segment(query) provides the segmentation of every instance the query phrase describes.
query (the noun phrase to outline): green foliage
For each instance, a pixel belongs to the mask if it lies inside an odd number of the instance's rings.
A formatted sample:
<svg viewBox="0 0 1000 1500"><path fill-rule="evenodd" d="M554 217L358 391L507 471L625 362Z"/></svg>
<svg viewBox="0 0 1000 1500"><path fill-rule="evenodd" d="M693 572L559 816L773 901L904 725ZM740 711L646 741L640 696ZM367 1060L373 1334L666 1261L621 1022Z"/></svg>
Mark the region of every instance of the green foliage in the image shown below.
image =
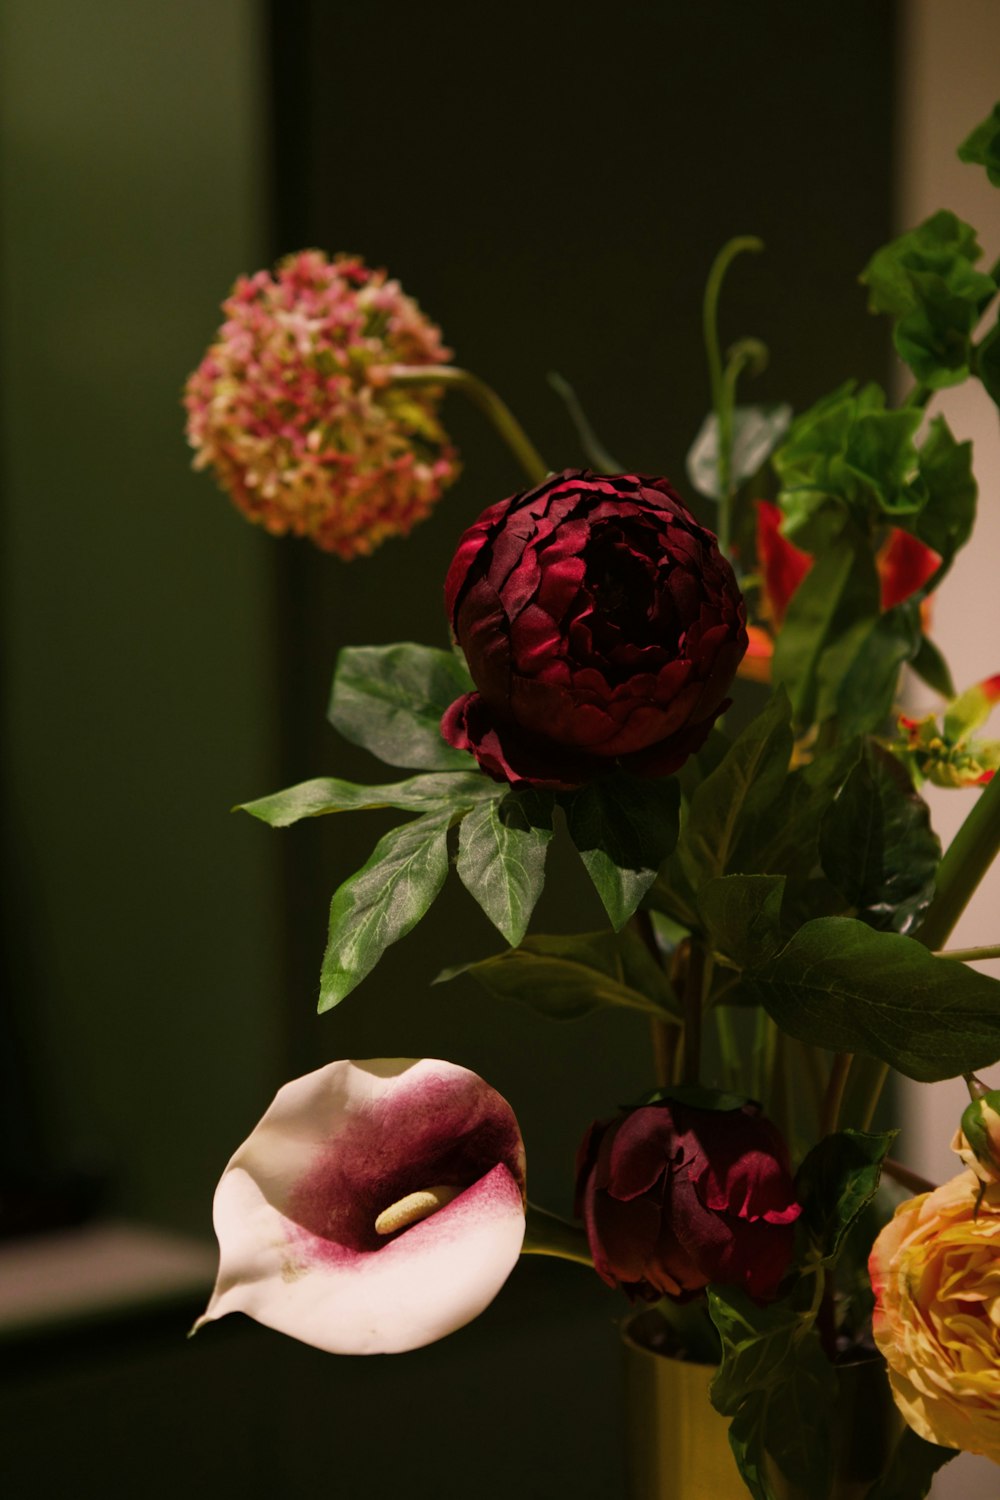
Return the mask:
<svg viewBox="0 0 1000 1500"><path fill-rule="evenodd" d="M1000 103L998 103L984 120L978 124L958 148L958 156L964 163L977 164L985 166L990 182L995 186L1000 186Z"/></svg>
<svg viewBox="0 0 1000 1500"><path fill-rule="evenodd" d="M889 1466L883 1475L867 1493L866 1500L922 1500L929 1493L934 1475L950 1461L958 1456L958 1450L937 1445L924 1440L911 1427L905 1427L895 1450Z"/></svg>
<svg viewBox="0 0 1000 1500"><path fill-rule="evenodd" d="M819 1343L811 1312L798 1310L789 1299L760 1308L738 1289L709 1287L709 1312L723 1342L723 1359L710 1389L712 1403L722 1414L731 1416L730 1443L741 1473L753 1496L774 1500L765 1454L769 1456L789 1481L817 1500L823 1500L830 1490L832 1469L831 1415L836 1398L836 1376Z"/></svg>
<svg viewBox="0 0 1000 1500"><path fill-rule="evenodd" d="M676 778L643 779L620 772L599 779L564 799L570 834L616 931L629 919L656 878L659 868L674 849L678 834L680 793Z"/></svg>
<svg viewBox="0 0 1000 1500"><path fill-rule="evenodd" d="M877 520L891 518L894 523L920 509L920 498L913 493L909 482L916 460L913 440L922 419L919 410L887 410L885 394L874 382L859 390L850 381L817 402L794 421L784 444L772 457L781 485L779 499L789 540L820 554L849 518L864 532Z"/></svg>
<svg viewBox="0 0 1000 1500"><path fill-rule="evenodd" d="M937 416L929 423L926 437L917 455L917 474L912 486L913 493L921 500L920 508L906 527L942 557L942 566L921 592L925 594L937 587L957 551L965 544L971 533L976 516L977 486L972 467L972 445L970 441L957 442L943 416Z"/></svg>
<svg viewBox="0 0 1000 1500"><path fill-rule="evenodd" d="M792 419L792 408L783 402L764 405L738 406L733 409L730 484L734 490L759 472L787 431ZM705 419L687 456L686 464L688 477L693 487L704 496L716 501L720 500L719 475L719 436L718 419L715 413L710 413Z"/></svg>
<svg viewBox="0 0 1000 1500"><path fill-rule="evenodd" d="M1000 407L1000 319L979 344L976 352L975 367L976 373L993 401Z"/></svg>
<svg viewBox="0 0 1000 1500"><path fill-rule="evenodd" d="M948 211L941 211L875 253L860 279L869 286L869 310L887 313L894 318L893 340L897 351L919 381L935 390L967 379L970 368L971 337L983 307L997 289L991 277L973 269L982 253L973 228Z"/></svg>
<svg viewBox="0 0 1000 1500"><path fill-rule="evenodd" d="M878 1187L883 1162L897 1132L870 1133L853 1130L845 1130L824 1138L807 1154L796 1175L796 1196L804 1209L799 1224L800 1233L807 1245L806 1257L826 1265L835 1264L847 1236L874 1197Z"/></svg>
<svg viewBox="0 0 1000 1500"><path fill-rule="evenodd" d="M467 972L489 993L496 998L514 999L554 1019L573 1020L603 1006L618 1006L666 1019L682 1012L663 971L639 936L629 927L617 934L609 931L562 936L531 935L519 946L475 963L449 968L437 977L440 983Z"/></svg>
<svg viewBox="0 0 1000 1500"><path fill-rule="evenodd" d="M938 648L928 636L923 636L916 654L910 662L911 669L923 682L942 697L950 699L955 696L955 687L951 672L947 662Z"/></svg>
<svg viewBox="0 0 1000 1500"><path fill-rule="evenodd" d="M897 693L900 670L918 651L922 637L918 600L913 598L880 614L857 620L822 653L817 665L815 715L820 724L836 718L838 733L851 737L877 729L889 714Z"/></svg>
<svg viewBox="0 0 1000 1500"><path fill-rule="evenodd" d="M501 788L478 772L460 771L418 775L399 782L368 786L330 777L317 778L242 805L237 810L243 810L273 827L286 827L304 818L341 812L389 807L402 810L428 812L436 810L470 808L484 799L495 798L501 794Z"/></svg>
<svg viewBox="0 0 1000 1500"><path fill-rule="evenodd" d="M960 963L933 955L919 942L893 933L877 932L862 922L843 916L812 919L799 929L780 953L744 973L743 987L791 1037L836 1051L860 1052L880 1059L917 1081L935 1081L988 1066L1000 1059L1000 983Z"/></svg>
<svg viewBox="0 0 1000 1500"><path fill-rule="evenodd" d="M859 622L875 624L879 617L879 584L870 552L847 535L838 536L819 557L793 596L776 643L773 661L774 680L787 688L796 722L804 726L816 721L821 666L824 654Z"/></svg>
<svg viewBox="0 0 1000 1500"><path fill-rule="evenodd" d="M410 643L399 643L387 646L346 648L339 653L328 714L331 723L349 742L363 746L388 764L434 770L469 770L470 755L449 747L440 734L440 719L452 702L473 687L463 660L457 654Z"/></svg>
<svg viewBox="0 0 1000 1500"><path fill-rule="evenodd" d="M773 801L749 821L741 837L732 865L737 870L784 874L795 879L795 887L799 886L819 862L818 839L822 820L858 760L860 749L859 741L852 740L817 751L812 760L789 773ZM786 902L796 894L795 889L786 889Z"/></svg>
<svg viewBox="0 0 1000 1500"><path fill-rule="evenodd" d="M515 792L479 803L461 822L456 870L466 888L508 942L515 946L522 941L535 905L543 887L546 852L552 833L552 794Z"/></svg>
<svg viewBox="0 0 1000 1500"><path fill-rule="evenodd" d="M319 1011L326 1011L340 1002L372 970L386 948L410 931L427 911L444 883L448 866L447 833L454 815L450 810L426 814L392 830L380 839L366 865L336 890L331 905L327 945L321 972Z"/></svg>
<svg viewBox="0 0 1000 1500"><path fill-rule="evenodd" d="M708 881L725 874L746 822L772 803L786 778L792 747L789 701L779 688L762 711L737 738L718 765L695 790L677 849L678 863L695 893Z"/></svg>
<svg viewBox="0 0 1000 1500"><path fill-rule="evenodd" d="M824 873L861 919L874 928L906 933L914 929L933 896L935 873L941 857L941 843L931 828L927 805L914 790L909 776L894 756L868 741L861 758L821 822L820 853Z"/></svg>
<svg viewBox="0 0 1000 1500"><path fill-rule="evenodd" d="M698 892L697 903L712 949L738 967L765 960L781 947L780 924L785 875L755 874L734 874L715 878L706 882Z"/></svg>

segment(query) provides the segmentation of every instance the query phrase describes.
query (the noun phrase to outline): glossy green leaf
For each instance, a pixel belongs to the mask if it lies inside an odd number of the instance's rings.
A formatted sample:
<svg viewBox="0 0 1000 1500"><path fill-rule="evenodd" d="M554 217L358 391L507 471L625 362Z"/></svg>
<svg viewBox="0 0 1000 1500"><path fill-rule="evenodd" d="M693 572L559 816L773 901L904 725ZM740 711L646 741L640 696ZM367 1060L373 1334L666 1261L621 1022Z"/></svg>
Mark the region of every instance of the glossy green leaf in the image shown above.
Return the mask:
<svg viewBox="0 0 1000 1500"><path fill-rule="evenodd" d="M545 858L552 833L552 794L514 793L479 804L461 821L456 869L463 884L507 941L516 946L523 938L544 883Z"/></svg>
<svg viewBox="0 0 1000 1500"><path fill-rule="evenodd" d="M825 1500L830 1493L833 1475L833 1410L837 1393L836 1373L823 1352L817 1333L813 1329L796 1344L793 1370L783 1384L775 1389L768 1404L764 1440L766 1451L789 1481L812 1500Z"/></svg>
<svg viewBox="0 0 1000 1500"><path fill-rule="evenodd" d="M392 830L379 841L367 863L335 892L331 905L327 945L321 973L320 1012L336 1006L372 970L386 948L410 931L427 911L444 883L448 867L447 834L453 814L446 811L425 815Z"/></svg>
<svg viewBox="0 0 1000 1500"><path fill-rule="evenodd" d="M990 114L974 128L958 148L959 159L966 163L982 165L986 169L990 182L995 186L1000 186L1000 103L994 105Z"/></svg>
<svg viewBox="0 0 1000 1500"><path fill-rule="evenodd" d="M440 718L453 701L473 687L465 665L458 654L411 643L399 643L387 646L346 648L339 653L328 716L332 724L349 742L363 746L388 764L436 770L470 770L470 756L447 745L440 733Z"/></svg>
<svg viewBox="0 0 1000 1500"><path fill-rule="evenodd" d="M898 694L901 668L917 653L922 637L918 602L912 599L880 614L857 620L826 648L817 666L816 721L822 723L835 717L839 736L854 737L875 730L882 724L892 709Z"/></svg>
<svg viewBox="0 0 1000 1500"><path fill-rule="evenodd" d="M733 411L730 479L733 490L757 474L788 430L793 414L790 406L781 402L765 405L737 406ZM718 418L711 412L705 419L687 456L687 473L693 487L708 498L718 500L720 496L718 473Z"/></svg>
<svg viewBox="0 0 1000 1500"><path fill-rule="evenodd" d="M679 815L679 788L675 778L645 779L619 773L595 781L567 798L565 804L570 835L617 932L635 911L654 880L661 866L677 843Z"/></svg>
<svg viewBox="0 0 1000 1500"><path fill-rule="evenodd" d="M858 550L845 536L817 559L791 600L776 644L773 661L774 679L788 690L795 720L804 726L816 720L820 665L824 654L859 619L876 620L879 606L879 584L871 552Z"/></svg>
<svg viewBox="0 0 1000 1500"><path fill-rule="evenodd" d="M529 935L520 946L474 963L449 968L437 977L439 983L467 973L494 997L517 1000L554 1019L574 1020L601 1006L622 1007L662 1018L681 1014L681 1008L663 972L638 935L628 928L617 934L609 931L569 935Z"/></svg>
<svg viewBox="0 0 1000 1500"><path fill-rule="evenodd" d="M713 949L738 967L762 961L781 947L780 922L785 875L753 874L735 874L710 879L698 892L697 904Z"/></svg>
<svg viewBox="0 0 1000 1500"><path fill-rule="evenodd" d="M696 893L706 881L725 874L745 822L775 799L787 775L792 746L789 702L780 689L772 695L763 711L744 729L715 770L696 788L677 850L682 870Z"/></svg>
<svg viewBox="0 0 1000 1500"><path fill-rule="evenodd" d="M857 762L860 754L860 742L854 740L835 744L817 752L811 761L789 773L775 800L748 823L740 839L733 863L734 869L745 872L779 873L796 878L788 886L800 886L818 862L818 838L822 819ZM786 889L786 895L795 897L795 889Z"/></svg>
<svg viewBox="0 0 1000 1500"><path fill-rule="evenodd" d="M925 684L942 697L949 699L954 698L956 691L950 668L941 651L929 637L923 635L916 654L910 662L911 669Z"/></svg>
<svg viewBox="0 0 1000 1500"><path fill-rule="evenodd" d="M877 929L911 933L932 898L937 867L941 857L941 844L930 824L929 808L913 787L910 776L893 755L870 741L839 795L824 818L820 836L820 852L824 873L862 920Z"/></svg>
<svg viewBox="0 0 1000 1500"><path fill-rule="evenodd" d="M837 1260L846 1237L877 1191L884 1159L897 1132L871 1133L848 1129L825 1137L807 1154L796 1175L796 1197L804 1209L798 1226L809 1241L811 1252L818 1255L824 1264L831 1265Z"/></svg>
<svg viewBox="0 0 1000 1500"><path fill-rule="evenodd" d="M462 771L418 775L399 782L368 786L334 778L317 778L242 805L238 808L274 827L286 827L304 818L343 812L387 807L411 811L431 811L473 806L484 799L496 799L503 790L481 773Z"/></svg>
<svg viewBox="0 0 1000 1500"><path fill-rule="evenodd" d="M844 917L825 917L805 923L779 954L744 973L743 985L785 1031L797 1039L837 1051L860 1052L881 1059L917 1081L935 1081L990 1066L1000 1058L1000 980L992 979L962 963L935 956L919 942L900 935L876 931L860 921Z"/></svg>
<svg viewBox="0 0 1000 1500"><path fill-rule="evenodd" d="M909 1427L905 1427L886 1472L868 1491L865 1500L922 1500L929 1494L934 1475L949 1462L958 1456L958 1450L937 1445L926 1441Z"/></svg>

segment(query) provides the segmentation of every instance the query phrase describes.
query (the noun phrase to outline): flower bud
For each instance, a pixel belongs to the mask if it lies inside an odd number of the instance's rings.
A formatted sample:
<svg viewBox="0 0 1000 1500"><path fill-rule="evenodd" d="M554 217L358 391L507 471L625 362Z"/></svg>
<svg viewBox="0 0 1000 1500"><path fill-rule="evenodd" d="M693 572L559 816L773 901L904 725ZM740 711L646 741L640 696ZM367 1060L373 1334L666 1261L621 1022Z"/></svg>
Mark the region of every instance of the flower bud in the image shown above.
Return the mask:
<svg viewBox="0 0 1000 1500"><path fill-rule="evenodd" d="M1000 1090L988 1090L972 1100L962 1115L961 1126L952 1143L952 1148L981 1181L988 1184L1000 1182Z"/></svg>

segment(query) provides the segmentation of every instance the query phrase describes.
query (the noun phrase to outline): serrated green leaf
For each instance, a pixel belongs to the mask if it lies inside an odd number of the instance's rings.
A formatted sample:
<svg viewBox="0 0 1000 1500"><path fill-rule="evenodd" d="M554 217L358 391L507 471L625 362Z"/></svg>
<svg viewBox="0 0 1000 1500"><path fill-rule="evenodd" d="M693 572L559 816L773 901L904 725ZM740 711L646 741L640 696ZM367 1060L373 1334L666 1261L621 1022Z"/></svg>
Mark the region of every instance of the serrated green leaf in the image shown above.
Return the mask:
<svg viewBox="0 0 1000 1500"><path fill-rule="evenodd" d="M876 929L908 933L914 929L933 896L936 870L941 857L941 844L930 825L929 808L913 787L910 777L893 755L870 741L839 795L824 818L820 834L820 856L825 874L861 919Z"/></svg>
<svg viewBox="0 0 1000 1500"><path fill-rule="evenodd" d="M994 186L1000 186L1000 103L994 105L990 114L974 128L958 148L957 155L962 162L984 166L990 181Z"/></svg>
<svg viewBox="0 0 1000 1500"><path fill-rule="evenodd" d="M807 1154L796 1175L796 1196L804 1211L798 1225L824 1264L833 1265L837 1259L846 1237L877 1191L883 1162L897 1132L871 1133L848 1129L824 1138Z"/></svg>
<svg viewBox="0 0 1000 1500"><path fill-rule="evenodd" d="M374 967L386 948L410 931L425 914L443 885L448 869L447 833L454 814L447 811L427 814L394 829L380 839L366 864L338 888L332 898L327 945L322 967L319 1009L322 1013L339 1003Z"/></svg>
<svg viewBox="0 0 1000 1500"><path fill-rule="evenodd" d="M677 850L679 863L696 893L705 882L725 874L745 822L775 799L787 775L792 746L789 701L780 688L769 700L763 711L744 729L715 770L696 788Z"/></svg>
<svg viewBox="0 0 1000 1500"><path fill-rule="evenodd" d="M732 416L732 439L730 465L730 481L733 489L757 474L788 430L792 419L792 408L787 404L774 403L766 405L736 406ZM711 412L705 419L687 456L686 464L688 476L694 488L707 497L717 501L720 497L718 477L718 418Z"/></svg>
<svg viewBox="0 0 1000 1500"><path fill-rule="evenodd" d="M697 903L713 948L738 967L764 960L781 947L780 925L785 876L765 874L734 874L711 879L702 886L698 894Z"/></svg>
<svg viewBox="0 0 1000 1500"><path fill-rule="evenodd" d="M958 1456L958 1450L937 1445L926 1441L909 1427L905 1427L894 1452L890 1465L880 1479L868 1490L865 1500L923 1500L929 1493L934 1475L949 1462Z"/></svg>
<svg viewBox="0 0 1000 1500"><path fill-rule="evenodd" d="M679 818L679 788L674 778L643 779L620 772L599 779L565 799L568 830L616 931L620 929L636 909L676 844Z"/></svg>
<svg viewBox="0 0 1000 1500"><path fill-rule="evenodd" d="M440 735L440 719L452 702L473 687L464 663L457 654L412 643L399 643L387 646L344 648L338 658L328 716L335 728L350 742L363 746L388 764L434 770L469 770L469 754L451 748Z"/></svg>
<svg viewBox="0 0 1000 1500"><path fill-rule="evenodd" d="M467 973L498 999L514 999L556 1019L574 1020L601 1006L616 1006L663 1018L681 1015L681 1008L663 972L640 938L628 928L620 933L603 932L567 935L531 935L519 946L474 963L448 968L435 981L443 982Z"/></svg>
<svg viewBox="0 0 1000 1500"><path fill-rule="evenodd" d="M890 314L894 320L893 338L898 353L909 365L917 379L935 390L959 382L968 375L972 334L984 303L996 289L991 277L973 269L982 252L973 228L948 211L940 211L878 251L859 278L870 287L869 309Z"/></svg>
<svg viewBox="0 0 1000 1500"><path fill-rule="evenodd" d="M791 1037L836 1051L860 1052L881 1059L917 1081L935 1081L987 1067L1000 1059L1000 983L961 963L935 956L918 941L892 933L877 932L860 921L844 917L826 917L807 922L779 954L744 973L743 985Z"/></svg>
<svg viewBox="0 0 1000 1500"><path fill-rule="evenodd" d="M343 812L387 807L411 811L430 811L473 806L484 799L496 799L503 790L480 772L442 772L415 776L399 782L368 786L334 778L316 778L237 807L276 828L288 826L304 818Z"/></svg>
<svg viewBox="0 0 1000 1500"><path fill-rule="evenodd" d="M476 806L461 822L456 870L463 884L507 941L514 947L522 941L544 882L544 871L547 848L552 835L553 795L515 792Z"/></svg>

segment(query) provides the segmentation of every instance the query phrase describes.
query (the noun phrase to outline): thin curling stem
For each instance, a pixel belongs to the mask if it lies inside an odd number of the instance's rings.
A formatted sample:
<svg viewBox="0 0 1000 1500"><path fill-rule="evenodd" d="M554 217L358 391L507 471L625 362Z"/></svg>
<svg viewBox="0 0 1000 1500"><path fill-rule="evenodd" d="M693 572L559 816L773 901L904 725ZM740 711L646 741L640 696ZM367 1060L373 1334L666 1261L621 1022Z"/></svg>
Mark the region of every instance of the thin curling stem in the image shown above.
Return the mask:
<svg viewBox="0 0 1000 1500"><path fill-rule="evenodd" d="M402 386L443 386L459 389L488 419L520 464L532 486L541 483L551 471L510 409L491 387L474 374L458 367L442 365L411 366L393 365L387 371L390 384Z"/></svg>
<svg viewBox="0 0 1000 1500"><path fill-rule="evenodd" d="M739 236L728 241L719 252L710 270L705 289L703 304L703 335L710 380L712 404L718 424L719 538L720 550L728 554L730 537L731 457L734 396L734 382L727 388L718 334L718 305L723 282L731 262L742 252L759 252L764 249L763 242L755 236Z"/></svg>

